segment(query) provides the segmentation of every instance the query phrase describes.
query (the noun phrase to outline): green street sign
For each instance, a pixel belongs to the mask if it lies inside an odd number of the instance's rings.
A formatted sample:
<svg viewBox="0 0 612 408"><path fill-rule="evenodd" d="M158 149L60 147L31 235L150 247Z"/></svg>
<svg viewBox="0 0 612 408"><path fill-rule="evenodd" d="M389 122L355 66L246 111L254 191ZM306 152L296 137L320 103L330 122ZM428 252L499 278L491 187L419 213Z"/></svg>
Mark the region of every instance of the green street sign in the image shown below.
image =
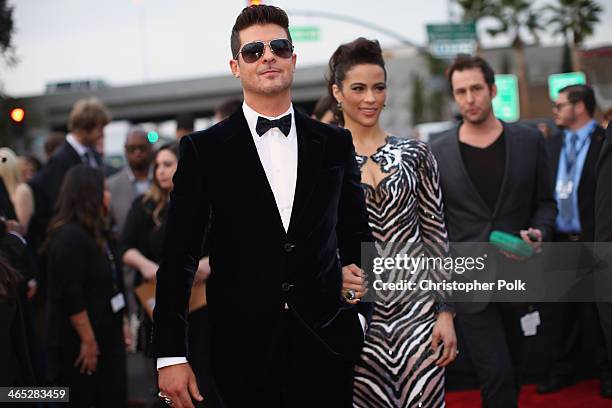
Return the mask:
<svg viewBox="0 0 612 408"><path fill-rule="evenodd" d="M437 40L477 40L476 23L460 23L458 24L427 24L427 33L430 42Z"/></svg>
<svg viewBox="0 0 612 408"><path fill-rule="evenodd" d="M579 85L586 84L586 75L582 72L570 72L572 73L553 74L548 77L549 93L550 97L552 101L556 101L560 89L570 85Z"/></svg>
<svg viewBox="0 0 612 408"><path fill-rule="evenodd" d="M428 24L426 28L429 41L429 48L432 55L439 58L453 58L458 54L475 54L477 45L477 35L475 23L462 23L460 24Z"/></svg>
<svg viewBox="0 0 612 408"><path fill-rule="evenodd" d="M321 37L321 32L320 27L316 26L294 26L289 29L293 42L310 42L319 41Z"/></svg>
<svg viewBox="0 0 612 408"><path fill-rule="evenodd" d="M495 83L497 87L497 96L492 100L494 113L497 118L507 122L515 122L519 120L520 116L519 94L517 77L514 75L495 75Z"/></svg>

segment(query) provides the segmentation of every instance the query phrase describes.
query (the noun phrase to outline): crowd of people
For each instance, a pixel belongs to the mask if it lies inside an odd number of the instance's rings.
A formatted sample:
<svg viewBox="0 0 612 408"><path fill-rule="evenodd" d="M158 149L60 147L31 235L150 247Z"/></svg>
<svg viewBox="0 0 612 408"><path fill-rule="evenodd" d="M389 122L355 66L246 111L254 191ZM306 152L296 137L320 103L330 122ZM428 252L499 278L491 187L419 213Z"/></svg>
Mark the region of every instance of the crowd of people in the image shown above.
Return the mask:
<svg viewBox="0 0 612 408"><path fill-rule="evenodd" d="M595 122L596 100L590 85L571 85L561 90L551 112L560 131L545 138L536 127L501 122L493 114L492 101L497 92L492 68L483 58L460 55L447 70L448 84L462 120L431 143L392 135L379 124L387 96L387 71L379 42L362 38L340 45L329 60L328 90L309 117L292 104L290 88L296 63L287 14L276 6L245 7L231 32L232 74L242 82L244 98L219 105L212 128L194 132L193 117L177 117L177 140L154 147L141 127L130 128L125 139L125 167L111 173L101 157L105 126L112 120L111 111L97 98L80 99L70 112L67 135L52 134L45 145L47 157L44 166L32 155L17 156L10 148L0 148L0 353L2 386L69 386L71 407L128 406L127 353L138 351L148 355L150 375L159 377L159 404L188 408L204 399L206 407L442 407L445 403L445 369L462 352L468 353L478 378L484 407L518 407L525 340L519 321L526 305L494 302L450 303L441 293L417 293L399 300L379 298L372 302L361 301L369 289L360 253L363 242L397 246L422 243L445 254L451 242L487 242L493 229L514 233L536 251L545 242L579 243L612 240L611 135ZM612 398L612 303L540 304L543 322L554 332L550 345L554 362L536 391L553 393L576 382L584 309L597 310L608 356L601 368L601 397ZM500 252L499 263L508 270L521 269L523 260ZM428 270L433 281L450 280L452 271Z"/></svg>

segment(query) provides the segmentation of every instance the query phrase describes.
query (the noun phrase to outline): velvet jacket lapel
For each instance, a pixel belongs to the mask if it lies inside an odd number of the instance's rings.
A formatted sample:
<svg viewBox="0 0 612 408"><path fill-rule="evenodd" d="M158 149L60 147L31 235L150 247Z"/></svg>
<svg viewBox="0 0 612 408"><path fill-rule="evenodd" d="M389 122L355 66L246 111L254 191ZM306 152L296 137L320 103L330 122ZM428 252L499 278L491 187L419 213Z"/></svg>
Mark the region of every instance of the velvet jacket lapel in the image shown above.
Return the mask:
<svg viewBox="0 0 612 408"><path fill-rule="evenodd" d="M258 206L270 220L275 229L285 238L294 235L299 229L299 220L303 213L317 181L324 149L325 136L308 129L305 125L305 117L295 109L295 119L298 144L298 163L296 188L288 232L285 232L273 193L242 110L232 116L234 133L228 142L232 144L231 149L236 155L238 162L248 171L244 171L244 186L252 191L258 202Z"/></svg>
<svg viewBox="0 0 612 408"><path fill-rule="evenodd" d="M325 139L324 135L319 134L310 129L305 126L305 117L295 109L295 119L298 142L298 170L296 186L291 218L288 233L290 236L294 235L299 227L299 221L311 196L311 194L316 184L320 170L322 156L324 151Z"/></svg>

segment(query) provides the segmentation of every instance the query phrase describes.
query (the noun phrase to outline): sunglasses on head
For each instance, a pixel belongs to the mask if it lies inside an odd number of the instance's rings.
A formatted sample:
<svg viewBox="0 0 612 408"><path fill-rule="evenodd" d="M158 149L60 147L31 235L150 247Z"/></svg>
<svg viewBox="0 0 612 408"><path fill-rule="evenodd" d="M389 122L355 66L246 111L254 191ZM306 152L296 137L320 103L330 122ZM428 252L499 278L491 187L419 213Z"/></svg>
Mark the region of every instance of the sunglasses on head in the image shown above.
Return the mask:
<svg viewBox="0 0 612 408"><path fill-rule="evenodd" d="M287 39L275 39L268 41L256 41L245 44L236 55L233 59L238 59L238 55L242 53L243 60L247 63L254 63L262 57L265 51L265 46L268 45L273 54L281 58L287 59L292 57L294 48L291 42Z"/></svg>

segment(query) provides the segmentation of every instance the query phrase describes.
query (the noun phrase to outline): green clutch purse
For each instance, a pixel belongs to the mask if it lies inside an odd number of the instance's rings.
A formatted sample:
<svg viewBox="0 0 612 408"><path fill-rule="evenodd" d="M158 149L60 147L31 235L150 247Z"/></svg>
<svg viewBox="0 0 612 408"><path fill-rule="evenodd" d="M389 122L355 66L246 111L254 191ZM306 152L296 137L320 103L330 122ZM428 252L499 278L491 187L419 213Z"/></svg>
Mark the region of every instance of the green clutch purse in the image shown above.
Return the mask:
<svg viewBox="0 0 612 408"><path fill-rule="evenodd" d="M533 255L534 251L532 247L520 238L515 235L497 230L491 232L489 238L490 242L497 247L520 257L527 258Z"/></svg>

